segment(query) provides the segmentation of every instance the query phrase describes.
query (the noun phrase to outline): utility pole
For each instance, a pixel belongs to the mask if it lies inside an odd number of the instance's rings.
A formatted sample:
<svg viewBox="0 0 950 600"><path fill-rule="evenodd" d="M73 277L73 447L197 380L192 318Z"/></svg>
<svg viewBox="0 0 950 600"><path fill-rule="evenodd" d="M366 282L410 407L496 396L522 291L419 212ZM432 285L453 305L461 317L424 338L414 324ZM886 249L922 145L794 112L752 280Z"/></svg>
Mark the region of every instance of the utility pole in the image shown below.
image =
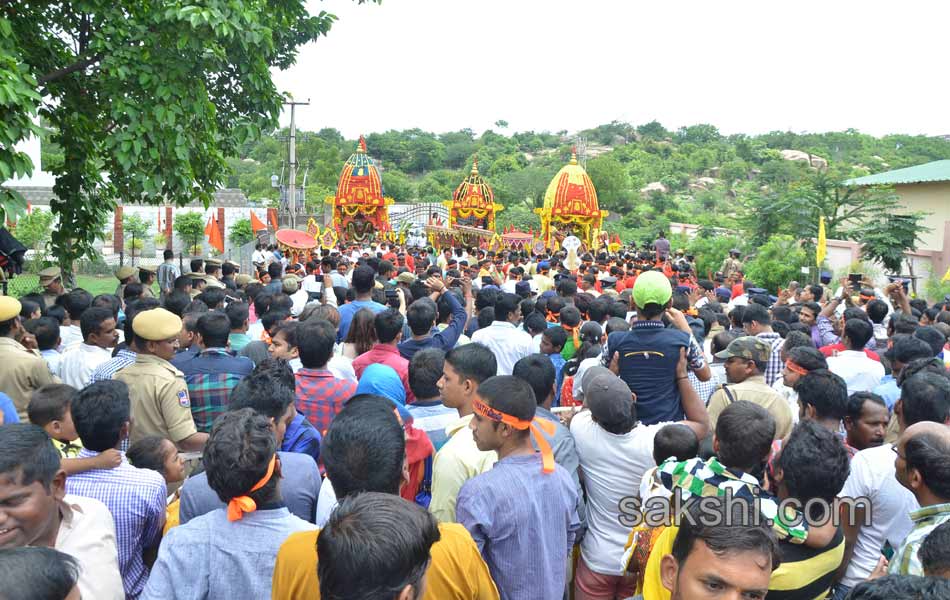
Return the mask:
<svg viewBox="0 0 950 600"><path fill-rule="evenodd" d="M290 106L289 156L289 185L288 194L290 225L290 229L296 229L296 218L297 214L296 197L296 174L297 166L295 145L296 139L295 116L295 107L298 105L306 106L310 104L309 99L305 102L299 102L291 101L283 103Z"/></svg>

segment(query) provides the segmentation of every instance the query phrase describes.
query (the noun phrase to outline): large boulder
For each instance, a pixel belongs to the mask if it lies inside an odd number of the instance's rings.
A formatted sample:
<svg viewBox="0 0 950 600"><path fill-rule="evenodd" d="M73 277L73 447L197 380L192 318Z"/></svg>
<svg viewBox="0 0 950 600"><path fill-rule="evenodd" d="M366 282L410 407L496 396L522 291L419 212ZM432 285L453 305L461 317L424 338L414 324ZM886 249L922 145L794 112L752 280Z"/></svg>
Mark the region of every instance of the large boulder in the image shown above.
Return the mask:
<svg viewBox="0 0 950 600"><path fill-rule="evenodd" d="M654 192L666 193L670 190L661 182L657 181L648 184L644 187L640 189L640 193L644 196L648 196Z"/></svg>
<svg viewBox="0 0 950 600"><path fill-rule="evenodd" d="M797 150L785 149L779 151L783 159L791 161L802 162L808 163L812 167L820 169L826 168L828 164L827 160L821 157Z"/></svg>

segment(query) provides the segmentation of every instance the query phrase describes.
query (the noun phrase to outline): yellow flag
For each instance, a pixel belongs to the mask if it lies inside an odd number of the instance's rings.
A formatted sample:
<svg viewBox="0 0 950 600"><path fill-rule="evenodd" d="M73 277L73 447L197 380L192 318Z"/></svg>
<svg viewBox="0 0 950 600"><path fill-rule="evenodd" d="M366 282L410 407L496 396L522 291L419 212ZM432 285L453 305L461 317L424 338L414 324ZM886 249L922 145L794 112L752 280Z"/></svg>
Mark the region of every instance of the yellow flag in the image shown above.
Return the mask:
<svg viewBox="0 0 950 600"><path fill-rule="evenodd" d="M945 283L950 280L950 268L949 266L945 274L941 279L941 283Z"/></svg>
<svg viewBox="0 0 950 600"><path fill-rule="evenodd" d="M826 238L824 217L822 215L819 219L818 238L817 240L816 257L817 266L820 267L826 255Z"/></svg>

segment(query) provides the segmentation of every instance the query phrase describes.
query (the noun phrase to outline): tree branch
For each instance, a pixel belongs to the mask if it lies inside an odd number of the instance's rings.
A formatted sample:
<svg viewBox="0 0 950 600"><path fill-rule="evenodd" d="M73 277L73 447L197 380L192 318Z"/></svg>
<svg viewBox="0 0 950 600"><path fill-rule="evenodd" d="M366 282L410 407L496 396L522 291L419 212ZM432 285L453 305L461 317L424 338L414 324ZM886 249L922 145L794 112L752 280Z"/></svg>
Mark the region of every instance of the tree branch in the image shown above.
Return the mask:
<svg viewBox="0 0 950 600"><path fill-rule="evenodd" d="M72 73L83 70L101 59L101 54L96 54L74 63L63 68L51 72L38 78L37 81L39 85L44 85L58 80Z"/></svg>

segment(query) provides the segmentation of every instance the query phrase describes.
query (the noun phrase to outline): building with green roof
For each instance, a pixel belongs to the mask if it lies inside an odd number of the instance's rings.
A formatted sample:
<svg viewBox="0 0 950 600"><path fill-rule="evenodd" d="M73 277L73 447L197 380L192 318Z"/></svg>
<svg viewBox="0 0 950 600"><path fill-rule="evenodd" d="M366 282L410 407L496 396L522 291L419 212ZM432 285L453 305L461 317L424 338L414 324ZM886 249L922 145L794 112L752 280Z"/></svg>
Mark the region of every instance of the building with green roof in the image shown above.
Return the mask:
<svg viewBox="0 0 950 600"><path fill-rule="evenodd" d="M950 265L950 160L939 160L923 164L889 171L847 180L842 183L848 186L889 186L893 187L901 202L909 211L918 211L928 213L922 222L931 230L922 234L915 258L930 262L932 274L940 278Z"/></svg>

